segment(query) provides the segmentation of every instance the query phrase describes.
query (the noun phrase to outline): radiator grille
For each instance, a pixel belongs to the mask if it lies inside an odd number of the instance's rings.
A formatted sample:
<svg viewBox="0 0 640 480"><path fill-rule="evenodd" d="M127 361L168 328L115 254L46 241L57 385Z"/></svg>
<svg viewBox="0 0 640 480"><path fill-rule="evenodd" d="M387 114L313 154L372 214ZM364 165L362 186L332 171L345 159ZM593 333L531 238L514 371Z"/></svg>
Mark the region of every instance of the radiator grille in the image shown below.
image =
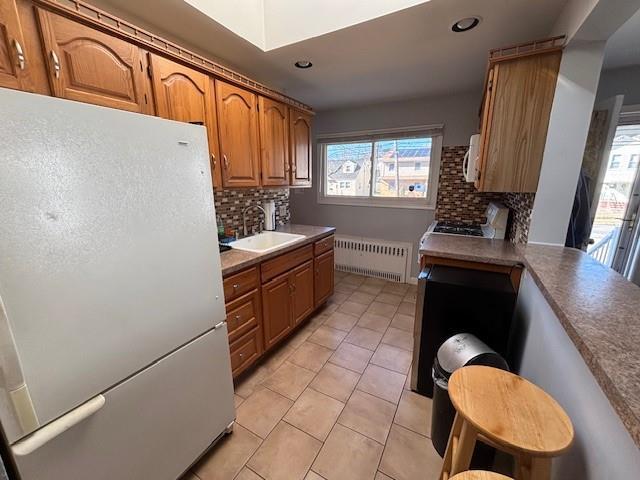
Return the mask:
<svg viewBox="0 0 640 480"><path fill-rule="evenodd" d="M412 244L406 243L339 235L335 238L335 266L337 270L362 275L403 283L407 281L409 263L412 256Z"/></svg>

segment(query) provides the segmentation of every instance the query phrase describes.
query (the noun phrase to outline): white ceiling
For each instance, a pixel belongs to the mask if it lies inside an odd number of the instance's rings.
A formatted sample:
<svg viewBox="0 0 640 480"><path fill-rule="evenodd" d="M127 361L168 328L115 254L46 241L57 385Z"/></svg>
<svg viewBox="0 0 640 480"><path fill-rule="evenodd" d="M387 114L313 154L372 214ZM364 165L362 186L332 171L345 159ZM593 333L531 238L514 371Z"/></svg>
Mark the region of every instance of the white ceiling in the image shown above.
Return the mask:
<svg viewBox="0 0 640 480"><path fill-rule="evenodd" d="M604 64L604 69L609 69L640 65L640 9L609 39L606 46Z"/></svg>
<svg viewBox="0 0 640 480"><path fill-rule="evenodd" d="M319 110L399 99L447 95L479 89L484 78L488 49L545 37L549 34L566 0L433 0L339 30L264 52L182 0L92 0L93 4L202 53L306 103ZM456 20L472 15L479 16L484 20L475 30L461 34L454 33L449 29ZM315 66L307 70L296 69L292 64L298 59L310 59ZM313 14L306 21L314 22Z"/></svg>

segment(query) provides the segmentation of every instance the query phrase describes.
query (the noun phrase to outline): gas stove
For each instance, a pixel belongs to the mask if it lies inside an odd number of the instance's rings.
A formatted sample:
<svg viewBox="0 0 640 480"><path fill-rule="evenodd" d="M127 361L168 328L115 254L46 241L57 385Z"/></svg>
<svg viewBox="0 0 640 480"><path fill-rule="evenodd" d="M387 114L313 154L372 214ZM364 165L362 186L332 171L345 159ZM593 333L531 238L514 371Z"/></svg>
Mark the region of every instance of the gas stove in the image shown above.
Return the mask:
<svg viewBox="0 0 640 480"><path fill-rule="evenodd" d="M450 222L446 222L438 221L433 227L432 232L437 233L460 235L480 237L484 236L481 226L478 224L470 224Z"/></svg>

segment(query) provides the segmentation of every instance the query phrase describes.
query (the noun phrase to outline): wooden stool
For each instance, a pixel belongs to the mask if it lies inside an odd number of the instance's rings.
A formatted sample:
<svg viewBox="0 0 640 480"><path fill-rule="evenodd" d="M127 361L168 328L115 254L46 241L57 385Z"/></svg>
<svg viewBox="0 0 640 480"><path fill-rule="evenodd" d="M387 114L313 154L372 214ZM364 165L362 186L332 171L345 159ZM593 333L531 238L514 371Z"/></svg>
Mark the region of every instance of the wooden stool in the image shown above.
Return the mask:
<svg viewBox="0 0 640 480"><path fill-rule="evenodd" d="M475 470L460 473L451 478L450 480L513 480L512 478L497 473L485 471Z"/></svg>
<svg viewBox="0 0 640 480"><path fill-rule="evenodd" d="M516 480L546 480L550 478L551 457L560 455L570 447L574 433L570 419L554 399L537 386L518 376L498 369L482 366L468 366L455 371L449 381L449 395L457 412L448 443L441 474L441 480L449 480L452 475L468 470L476 441L480 440L498 449L511 454L516 458Z"/></svg>

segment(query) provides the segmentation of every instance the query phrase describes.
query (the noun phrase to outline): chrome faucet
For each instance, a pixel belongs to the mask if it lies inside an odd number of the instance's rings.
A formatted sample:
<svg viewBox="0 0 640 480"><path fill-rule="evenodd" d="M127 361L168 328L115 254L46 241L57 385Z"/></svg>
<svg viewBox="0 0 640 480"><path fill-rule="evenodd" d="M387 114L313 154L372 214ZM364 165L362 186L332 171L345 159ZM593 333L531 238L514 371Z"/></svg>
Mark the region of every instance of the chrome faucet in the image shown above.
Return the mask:
<svg viewBox="0 0 640 480"><path fill-rule="evenodd" d="M257 208L262 211L265 221L266 219L266 213L264 209L259 205L250 205L245 208L242 213L243 221L243 233L245 237L248 236L247 219L246 215L248 211L252 209L253 208Z"/></svg>

